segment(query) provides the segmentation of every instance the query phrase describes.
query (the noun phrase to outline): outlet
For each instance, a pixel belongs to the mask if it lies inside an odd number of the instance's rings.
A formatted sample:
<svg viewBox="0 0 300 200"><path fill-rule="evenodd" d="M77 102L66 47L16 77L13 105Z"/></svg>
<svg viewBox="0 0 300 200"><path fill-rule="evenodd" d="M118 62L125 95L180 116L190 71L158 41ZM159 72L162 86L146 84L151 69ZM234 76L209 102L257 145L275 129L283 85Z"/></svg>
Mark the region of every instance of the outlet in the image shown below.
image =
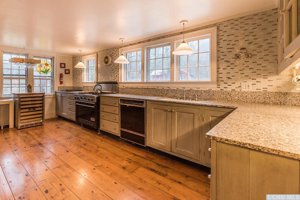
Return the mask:
<svg viewBox="0 0 300 200"><path fill-rule="evenodd" d="M241 85L241 91L251 91L252 89L252 84L248 82L242 82Z"/></svg>

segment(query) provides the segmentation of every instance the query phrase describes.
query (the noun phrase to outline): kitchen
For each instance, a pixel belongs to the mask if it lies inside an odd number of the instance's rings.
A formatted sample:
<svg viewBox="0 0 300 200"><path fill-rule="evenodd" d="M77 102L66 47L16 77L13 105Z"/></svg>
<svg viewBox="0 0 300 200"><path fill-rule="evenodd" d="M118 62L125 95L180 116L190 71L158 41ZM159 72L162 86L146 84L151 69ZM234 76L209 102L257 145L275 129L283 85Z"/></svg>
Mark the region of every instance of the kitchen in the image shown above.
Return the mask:
<svg viewBox="0 0 300 200"><path fill-rule="evenodd" d="M0 140L0 199L196 199L227 200L300 199L300 15L300 0L254 0L250 2L233 0L225 2L220 0L206 1L187 0L165 1L99 1L89 0L61 1L5 0L0 2L1 15L0 36L0 123L1 127Z"/></svg>

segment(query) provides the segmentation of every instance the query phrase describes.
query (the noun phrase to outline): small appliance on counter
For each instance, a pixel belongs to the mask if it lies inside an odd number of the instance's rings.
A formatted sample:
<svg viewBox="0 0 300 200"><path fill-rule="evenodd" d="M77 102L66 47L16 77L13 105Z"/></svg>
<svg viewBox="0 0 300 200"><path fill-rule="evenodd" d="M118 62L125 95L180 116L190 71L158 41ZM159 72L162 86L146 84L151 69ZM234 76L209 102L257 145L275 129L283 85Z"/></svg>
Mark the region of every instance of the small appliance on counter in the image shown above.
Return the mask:
<svg viewBox="0 0 300 200"><path fill-rule="evenodd" d="M112 81L109 81L105 82L97 82L95 86L94 87L93 92L97 94L111 94L118 93L118 82Z"/></svg>

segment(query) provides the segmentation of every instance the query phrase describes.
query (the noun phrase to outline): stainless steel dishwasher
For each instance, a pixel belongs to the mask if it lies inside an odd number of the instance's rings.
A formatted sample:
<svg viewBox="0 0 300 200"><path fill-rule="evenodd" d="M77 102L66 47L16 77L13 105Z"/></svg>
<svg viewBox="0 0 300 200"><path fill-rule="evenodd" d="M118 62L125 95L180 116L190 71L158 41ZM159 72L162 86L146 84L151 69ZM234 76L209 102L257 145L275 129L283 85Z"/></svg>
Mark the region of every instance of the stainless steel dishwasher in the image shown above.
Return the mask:
<svg viewBox="0 0 300 200"><path fill-rule="evenodd" d="M121 138L124 138L123 139L139 145L145 146L145 101L143 100L129 99L120 99L121 113Z"/></svg>

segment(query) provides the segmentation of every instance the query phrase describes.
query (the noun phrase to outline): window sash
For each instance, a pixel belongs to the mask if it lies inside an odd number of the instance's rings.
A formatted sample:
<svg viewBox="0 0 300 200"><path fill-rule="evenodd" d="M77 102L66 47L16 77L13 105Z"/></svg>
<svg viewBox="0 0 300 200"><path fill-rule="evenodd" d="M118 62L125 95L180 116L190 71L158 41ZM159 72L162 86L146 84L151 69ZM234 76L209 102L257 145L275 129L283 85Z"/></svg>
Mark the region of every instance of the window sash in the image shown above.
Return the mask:
<svg viewBox="0 0 300 200"><path fill-rule="evenodd" d="M13 57L27 58L27 54L20 54L3 52L3 66L2 79L3 77L2 84L2 96L11 95L14 93L17 93L26 92L27 78L27 69L25 65L23 64L19 64L11 63L10 64L9 59ZM20 72L24 72L25 73L20 73Z"/></svg>
<svg viewBox="0 0 300 200"><path fill-rule="evenodd" d="M141 82L142 80L142 50L140 49L138 50L134 50L125 52L125 55L127 59L128 59L130 63L123 66L123 73L124 71L123 80L125 82ZM129 57L130 54L134 54L133 53L135 54L135 59L131 60ZM134 78L130 78L129 75L131 74L135 74ZM134 68L136 69L131 69Z"/></svg>
<svg viewBox="0 0 300 200"><path fill-rule="evenodd" d="M175 82L209 82L213 80L211 80L212 56L212 46L211 37L209 36L199 36L201 37L186 39L187 43L191 44L193 42L197 42L197 47L196 49L194 48L194 54L185 56L177 56L176 59L176 64L175 68L176 72ZM209 39L208 49L201 50L200 43L202 41ZM186 65L185 63L182 67L181 59L187 60L186 61ZM203 60L204 59L207 59L205 64L201 63L201 56ZM191 62L195 61L195 57L197 59L196 64ZM194 70L195 70L193 74L190 72ZM193 48L194 46L195 45L189 45ZM191 75L194 75L194 79L193 76Z"/></svg>
<svg viewBox="0 0 300 200"><path fill-rule="evenodd" d="M82 78L83 82L88 83L92 83L96 82L97 78L97 54L83 57L83 61L86 67L83 69Z"/></svg>
<svg viewBox="0 0 300 200"><path fill-rule="evenodd" d="M146 68L146 81L149 82L170 82L171 80L171 44L167 43L169 44L158 45L145 48L147 49L147 53L146 62L147 63ZM165 53L165 48L170 50L166 56ZM151 56L151 51L154 51L154 56ZM161 49L161 54L160 52L156 53L158 49ZM154 79L152 79L151 75L154 75ZM155 79L155 75L156 77L157 75L156 80ZM168 61L167 63L166 65L166 61ZM154 69L152 68L154 65Z"/></svg>
<svg viewBox="0 0 300 200"><path fill-rule="evenodd" d="M51 72L47 74L40 74L40 73L36 71L36 67L33 68L33 91L36 92L43 92L46 94L52 94L54 91L54 75L53 58L41 57L35 57L33 58L39 59L43 62L47 61L51 66ZM38 82L39 82L39 84L35 84ZM46 84L43 83L47 82L46 83ZM48 84L49 83L51 84Z"/></svg>

